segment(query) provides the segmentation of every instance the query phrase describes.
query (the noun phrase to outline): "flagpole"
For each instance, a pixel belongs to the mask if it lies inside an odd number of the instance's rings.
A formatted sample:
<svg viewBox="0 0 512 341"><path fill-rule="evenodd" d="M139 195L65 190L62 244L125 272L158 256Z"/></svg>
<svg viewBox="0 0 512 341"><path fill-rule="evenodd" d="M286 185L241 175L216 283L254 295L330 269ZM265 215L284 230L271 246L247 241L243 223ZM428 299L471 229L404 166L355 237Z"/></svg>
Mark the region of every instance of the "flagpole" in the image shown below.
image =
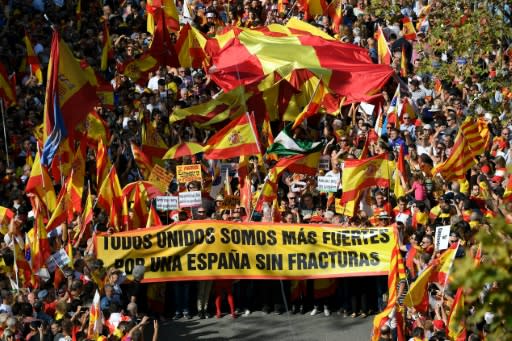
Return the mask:
<svg viewBox="0 0 512 341"><path fill-rule="evenodd" d="M4 137L4 142L6 153L6 162L8 168L9 166L9 162L8 147L6 129L5 118L4 107L4 103L3 99L0 99L0 107L2 118L3 129Z"/></svg>

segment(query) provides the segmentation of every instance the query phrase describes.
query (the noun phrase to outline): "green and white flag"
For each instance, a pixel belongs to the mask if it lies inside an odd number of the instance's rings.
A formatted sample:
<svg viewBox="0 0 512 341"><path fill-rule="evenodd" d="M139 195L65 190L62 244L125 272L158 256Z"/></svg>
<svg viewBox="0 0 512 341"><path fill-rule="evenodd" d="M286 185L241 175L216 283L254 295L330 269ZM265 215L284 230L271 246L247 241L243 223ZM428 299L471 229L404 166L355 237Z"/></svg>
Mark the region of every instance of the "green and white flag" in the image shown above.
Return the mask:
<svg viewBox="0 0 512 341"><path fill-rule="evenodd" d="M307 154L318 151L322 148L322 142L315 142L304 140L297 140L292 138L290 130L291 125L287 125L277 136L274 140L274 142L267 150L268 154L272 153L281 156L287 156L301 154Z"/></svg>

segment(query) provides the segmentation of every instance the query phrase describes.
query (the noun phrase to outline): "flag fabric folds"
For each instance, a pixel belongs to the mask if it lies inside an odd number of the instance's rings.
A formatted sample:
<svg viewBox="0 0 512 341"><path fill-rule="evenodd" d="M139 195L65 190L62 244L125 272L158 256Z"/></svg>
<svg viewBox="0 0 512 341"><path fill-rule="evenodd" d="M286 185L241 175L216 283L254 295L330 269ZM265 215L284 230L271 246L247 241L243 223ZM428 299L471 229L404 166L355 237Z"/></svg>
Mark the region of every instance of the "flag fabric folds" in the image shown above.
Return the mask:
<svg viewBox="0 0 512 341"><path fill-rule="evenodd" d="M123 198L122 190L120 184L115 167L112 166L107 177L104 180L98 192L97 205L109 213L109 222L110 226L114 227L119 231L123 225L123 221L122 217L128 216L126 202Z"/></svg>
<svg viewBox="0 0 512 341"><path fill-rule="evenodd" d="M485 151L485 142L487 138L486 134L489 134L488 130L482 134L478 126L473 118L467 117L464 122L460 125L458 134L456 136L452 150L447 160L436 165L431 172L434 174L441 174L446 181L450 181L464 178L467 171L476 163L475 158L480 155Z"/></svg>
<svg viewBox="0 0 512 341"><path fill-rule="evenodd" d="M261 151L254 121L247 113L230 122L230 123L220 130L208 140L204 149L204 157L207 159L227 159L244 155L252 155L261 154Z"/></svg>
<svg viewBox="0 0 512 341"><path fill-rule="evenodd" d="M390 169L386 154L381 154L373 157L361 160L345 160L342 175L343 192L341 200L341 203L345 205L351 205L351 202L356 202L359 198L360 193L365 189L372 186L388 187L390 183ZM354 212L345 212L345 214L353 216Z"/></svg>
<svg viewBox="0 0 512 341"><path fill-rule="evenodd" d="M87 115L98 101L95 90L78 63L67 45L61 38L58 32L54 32L52 38L50 59L48 66L48 70L46 94L44 110L44 144L41 159L42 164L47 166L50 165L57 151L59 146L68 135L72 137L75 127L87 117Z"/></svg>
<svg viewBox="0 0 512 341"><path fill-rule="evenodd" d="M324 15L327 9L327 4L325 0L299 0L299 2L302 7L304 11L304 20L307 21L310 19L314 18L319 15Z"/></svg>
<svg viewBox="0 0 512 341"><path fill-rule="evenodd" d="M142 177L147 180L149 178L151 171L153 168L153 166L150 160L144 153L141 148L136 145L136 144L132 142L131 145L131 149L134 159L135 162L140 172Z"/></svg>
<svg viewBox="0 0 512 341"><path fill-rule="evenodd" d="M207 39L199 30L187 23L181 29L175 46L179 61L181 67L186 67L201 68L206 58L205 48Z"/></svg>
<svg viewBox="0 0 512 341"><path fill-rule="evenodd" d="M113 52L112 45L109 32L108 21L104 21L103 26L103 44L101 58L101 63L100 67L101 71L106 71L108 66L108 63L109 59L113 58L114 53Z"/></svg>
<svg viewBox="0 0 512 341"><path fill-rule="evenodd" d="M405 39L410 40L415 40L416 38L416 31L412 22L410 18L406 16L405 15L402 19L403 27L403 35Z"/></svg>
<svg viewBox="0 0 512 341"><path fill-rule="evenodd" d="M29 37L27 33L25 33L25 35L23 39L27 53L27 58L26 60L28 65L30 69L30 73L34 76L35 76L38 81L39 86L43 83L43 79L41 67L39 60L34 51Z"/></svg>
<svg viewBox="0 0 512 341"><path fill-rule="evenodd" d="M0 98L4 100L7 106L9 106L16 103L16 96L15 87L10 80L9 76L6 69L4 65L0 63Z"/></svg>
<svg viewBox="0 0 512 341"><path fill-rule="evenodd" d="M34 160L34 164L31 170L31 173L27 182L25 189L25 193L31 193L35 195L40 198L42 202L46 205L47 209L51 212L56 208L57 200L53 184L46 168L41 165L40 158L40 154L38 151Z"/></svg>
<svg viewBox="0 0 512 341"><path fill-rule="evenodd" d="M451 307L450 313L449 313L447 326L448 330L448 335L451 340L458 341L466 341L465 315L464 300L464 295L463 288L458 288Z"/></svg>
<svg viewBox="0 0 512 341"><path fill-rule="evenodd" d="M275 154L279 156L287 156L301 154L306 154L318 151L322 148L322 143L295 139L291 131L291 127L292 126L288 125L275 137L274 142L267 151L268 154Z"/></svg>
<svg viewBox="0 0 512 341"><path fill-rule="evenodd" d="M379 24L376 34L377 47L378 59L378 63L380 64L384 64L388 65L391 64L391 52L381 27Z"/></svg>

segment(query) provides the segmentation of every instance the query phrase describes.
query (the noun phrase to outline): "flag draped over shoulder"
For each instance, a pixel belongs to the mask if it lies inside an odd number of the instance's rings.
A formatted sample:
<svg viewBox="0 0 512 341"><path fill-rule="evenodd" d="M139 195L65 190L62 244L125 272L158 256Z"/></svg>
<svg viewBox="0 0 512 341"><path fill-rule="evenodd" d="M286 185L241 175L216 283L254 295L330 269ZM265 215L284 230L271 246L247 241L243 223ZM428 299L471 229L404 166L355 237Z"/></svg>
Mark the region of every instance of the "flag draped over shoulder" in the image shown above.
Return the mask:
<svg viewBox="0 0 512 341"><path fill-rule="evenodd" d="M279 156L287 156L301 154L306 154L318 151L322 148L322 143L295 139L292 134L290 125L288 125L275 137L274 142L267 151L268 154L275 154Z"/></svg>
<svg viewBox="0 0 512 341"><path fill-rule="evenodd" d="M240 156L261 154L257 132L254 121L247 113L232 121L220 130L208 140L204 149L204 157L207 159L227 159Z"/></svg>
<svg viewBox="0 0 512 341"><path fill-rule="evenodd" d="M343 192L341 200L342 204L352 207L351 203L357 201L362 190L372 186L378 186L385 187L389 186L391 173L388 160L386 158L386 154L381 154L370 158L359 160L345 160L342 176ZM353 215L355 212L346 212L347 215Z"/></svg>
<svg viewBox="0 0 512 341"><path fill-rule="evenodd" d="M480 155L485 151L485 144L489 131L480 131L478 125L473 118L467 117L464 122L460 125L459 130L454 142L451 153L447 160L435 166L432 171L433 174L441 174L446 181L461 179L465 177L466 173L475 163L475 158Z"/></svg>
<svg viewBox="0 0 512 341"><path fill-rule="evenodd" d="M67 45L61 38L58 32L54 32L52 39L50 58L48 66L48 71L45 104L44 109L44 144L41 159L42 164L46 165L50 165L62 141L68 136L71 138L76 126L85 119L94 106L98 101L95 90Z"/></svg>

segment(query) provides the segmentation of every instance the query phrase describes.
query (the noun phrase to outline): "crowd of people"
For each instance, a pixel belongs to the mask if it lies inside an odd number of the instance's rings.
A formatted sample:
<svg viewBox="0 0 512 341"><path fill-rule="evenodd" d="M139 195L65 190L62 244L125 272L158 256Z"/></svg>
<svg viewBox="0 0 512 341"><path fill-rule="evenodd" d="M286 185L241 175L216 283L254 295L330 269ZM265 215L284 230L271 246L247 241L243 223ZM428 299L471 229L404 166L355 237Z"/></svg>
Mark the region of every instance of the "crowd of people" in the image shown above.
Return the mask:
<svg viewBox="0 0 512 341"><path fill-rule="evenodd" d="M62 8L50 1L2 1L4 13L0 13L0 60L9 75L16 74L16 104L3 108L3 135L0 139L0 198L3 242L0 247L0 336L2 340L90 340L91 304L97 289L104 321L101 336L104 340L141 340L152 336L145 326L153 323L153 340L157 340L159 320L222 317L227 311L232 318L250 316L253 311L365 318L386 308L388 297L387 276L310 280L207 280L144 284L144 267L136 266L129 280L120 269L104 268L102 261L94 258L93 233L112 232L107 213L97 206L91 222L84 228L81 212L48 234L48 247L52 254L71 243L70 264L64 268L38 273L35 280L16 272L17 252L23 249L34 223L34 207L25 190L37 154L45 100L45 85L23 64L28 52L22 41L26 31L45 76L50 58L52 27L57 27L77 58L94 69L113 87L114 105L99 104L95 109L110 131L107 147L109 159L117 170L121 186L143 179L129 145L142 143L143 126L148 122L168 147L184 142L205 143L215 130L199 128L188 120L169 123L169 116L178 108L189 108L217 97L221 88L212 81L207 69L163 66L152 71L143 82L134 82L119 70L118 65L139 57L150 48L152 37L146 27L148 1L80 1L65 1ZM239 205L234 209L224 209L224 193L209 194L207 183L215 182L200 154L165 161L161 164L174 175L178 164L202 163L204 183L178 184L175 178L168 188L169 195L186 190L203 190L202 206L189 210L159 213L162 222L211 219L229 221L262 221L295 224L334 224L340 226L396 226L407 277L398 283L398 306L403 307L407 292L424 270L443 254L434 248L436 226L451 225L449 248L457 248L456 257L477 257L480 251L474 237L479 230L492 229L491 218L507 217L510 224L510 168L512 164L510 98L506 92L489 93L484 84L487 79L512 72L512 56L508 37L497 43L493 51L483 53L478 63L483 72L465 77L455 75L452 83L437 81L435 74L420 73L419 64L427 58L436 63L455 63L457 56L436 56L428 42L429 29L422 26L413 42L403 38L403 17L410 16L415 24L424 14L421 9L432 5L432 11L445 10L434 1L399 2L400 11L389 21L366 8L370 1L342 1L341 27L333 28L333 18L326 15L307 19L302 2L195 0L176 3L182 22L187 5L194 26L209 39L233 26L254 29L273 24L285 24L292 17L303 19L340 41L366 48L375 64L379 59L376 35L380 26L388 42L397 76L382 89L381 112L387 113L399 80L413 110L402 113L398 122L387 122L385 135L376 133L377 108L370 114L358 105L341 107L337 115L315 115L291 132L294 138L323 143L322 158L327 166L317 173L338 178L339 190L332 197L318 191L316 177L287 171L280 173L275 204L265 203L260 211ZM398 160L404 153L405 171L399 179L400 194L395 186L369 188L364 192L353 217L335 207L343 191L342 177L344 160L360 158L362 153L368 157L385 153L390 160ZM454 339L447 325L457 289L434 281L428 287L428 306L424 311L409 306L405 314L405 335L414 340L437 340ZM469 115L476 118L486 149L478 157L463 179L448 180L432 171L457 149L460 126ZM252 156L249 163L252 197L256 198L275 160ZM85 182L93 195L97 195L97 148L87 148ZM466 326L468 340L483 340L494 319L490 311L479 324ZM108 22L114 54L105 70L100 72L104 22ZM229 194L239 195L238 159L229 159L228 176ZM398 338L396 318L392 317L379 327L379 341ZM485 95L491 110L473 104ZM461 9L447 9L470 17L472 6ZM284 126L284 122L271 122L275 136ZM56 194L65 182L53 176ZM510 7L501 13L510 26ZM399 74L404 69L400 58L406 58L407 77ZM489 283L489 291L499 287L499 283ZM170 33L174 43L180 32Z"/></svg>

